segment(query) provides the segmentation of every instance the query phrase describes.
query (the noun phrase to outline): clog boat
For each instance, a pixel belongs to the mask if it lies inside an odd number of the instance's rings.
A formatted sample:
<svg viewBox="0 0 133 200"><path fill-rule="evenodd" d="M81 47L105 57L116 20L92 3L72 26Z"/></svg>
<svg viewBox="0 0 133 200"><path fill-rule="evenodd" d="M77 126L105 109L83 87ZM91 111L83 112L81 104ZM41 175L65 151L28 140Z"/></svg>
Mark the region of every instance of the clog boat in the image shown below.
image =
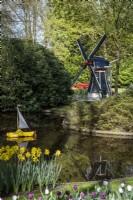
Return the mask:
<svg viewBox="0 0 133 200"><path fill-rule="evenodd" d="M35 136L36 132L34 131L24 131L21 129L29 129L29 125L28 127L27 123L19 110L18 105L17 107L17 130L14 132L9 132L6 134L8 138L12 138L25 137L31 137Z"/></svg>
<svg viewBox="0 0 133 200"><path fill-rule="evenodd" d="M24 137L33 137L35 133L35 131L23 131L20 129L16 130L18 131L13 132L9 132L5 135L7 135L7 137L11 138Z"/></svg>

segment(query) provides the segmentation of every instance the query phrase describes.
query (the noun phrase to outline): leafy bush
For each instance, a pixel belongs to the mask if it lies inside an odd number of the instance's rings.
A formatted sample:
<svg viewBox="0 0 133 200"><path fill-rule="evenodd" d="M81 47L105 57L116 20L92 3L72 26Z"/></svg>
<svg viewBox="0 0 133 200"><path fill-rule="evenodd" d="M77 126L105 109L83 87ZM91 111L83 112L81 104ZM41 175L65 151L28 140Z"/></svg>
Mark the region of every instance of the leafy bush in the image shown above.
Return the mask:
<svg viewBox="0 0 133 200"><path fill-rule="evenodd" d="M64 67L62 63L57 59L51 51L40 45L27 40L11 39L10 40L4 39L2 46L2 94L1 99L2 105L2 110L14 110L14 107L16 107L16 104L22 104L24 109L24 110L39 111L43 108L48 107L52 107L57 105L66 103L68 99L68 95L71 93L70 88L70 80L69 75L67 71Z"/></svg>
<svg viewBox="0 0 133 200"><path fill-rule="evenodd" d="M75 127L80 129L83 128L87 128L91 130L106 130L125 131L129 132L133 130L133 122L132 124L133 118L133 114L132 116L133 110L133 90L132 88L124 91L124 92L117 96L112 96L105 99L101 101L89 102L76 102L71 105L71 109L69 110L68 111L65 119L63 123L71 128L71 127ZM83 97L84 99L84 94Z"/></svg>

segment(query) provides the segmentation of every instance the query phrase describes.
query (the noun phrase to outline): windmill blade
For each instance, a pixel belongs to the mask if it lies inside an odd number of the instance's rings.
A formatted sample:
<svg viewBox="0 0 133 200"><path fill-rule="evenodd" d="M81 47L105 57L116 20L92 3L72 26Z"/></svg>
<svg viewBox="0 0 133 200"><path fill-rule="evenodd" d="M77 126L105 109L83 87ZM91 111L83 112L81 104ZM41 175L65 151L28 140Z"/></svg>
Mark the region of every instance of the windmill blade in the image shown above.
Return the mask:
<svg viewBox="0 0 133 200"><path fill-rule="evenodd" d="M90 54L88 58L87 56L79 39L77 41L78 46L82 55L84 59L84 61L88 61L88 62L92 59L95 54L99 49L102 44L106 38L106 35L104 34L98 43ZM101 91L101 88L99 83L97 79L93 69L91 65L87 64L84 65L84 66L80 71L74 80L71 87L73 86L78 79L81 74L83 73L84 69L88 66L95 80L97 87L98 91Z"/></svg>
<svg viewBox="0 0 133 200"><path fill-rule="evenodd" d="M83 57L86 62L88 59L88 58L85 52L81 43L79 39L77 41L78 46Z"/></svg>
<svg viewBox="0 0 133 200"><path fill-rule="evenodd" d="M95 47L90 54L88 58L89 60L92 59L95 54L99 49L102 44L106 38L106 34L104 34L98 43Z"/></svg>
<svg viewBox="0 0 133 200"><path fill-rule="evenodd" d="M86 67L85 65L79 72L73 82L71 86L72 87L78 79L79 77L83 72Z"/></svg>
<svg viewBox="0 0 133 200"><path fill-rule="evenodd" d="M78 46L83 57L86 62L88 59L88 58L85 52L81 43L79 39L77 41ZM83 67L79 72L73 82L71 86L72 87L78 79L81 74L82 74L84 70L87 66L88 65L84 65Z"/></svg>
<svg viewBox="0 0 133 200"><path fill-rule="evenodd" d="M84 69L88 66L95 80L97 87L98 91L100 91L101 90L100 85L97 79L93 69L89 63L87 66L87 62L78 74L77 76L74 80L72 86L73 86L78 79L81 74L82 74ZM81 53L85 61L89 61L89 60L85 52L81 43L79 39L78 38L77 43L78 45ZM95 48L94 49L90 55L92 54L93 55L96 50L98 50L101 44L102 44L103 38L102 36L102 38Z"/></svg>

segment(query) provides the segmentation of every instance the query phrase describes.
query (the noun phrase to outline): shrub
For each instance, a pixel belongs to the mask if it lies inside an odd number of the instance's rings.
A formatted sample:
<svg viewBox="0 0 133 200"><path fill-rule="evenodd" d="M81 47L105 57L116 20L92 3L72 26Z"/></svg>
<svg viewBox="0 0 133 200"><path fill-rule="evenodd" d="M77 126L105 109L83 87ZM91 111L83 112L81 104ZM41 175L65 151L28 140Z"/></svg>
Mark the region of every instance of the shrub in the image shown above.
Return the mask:
<svg viewBox="0 0 133 200"><path fill-rule="evenodd" d="M9 39L11 40L4 39L2 46L2 85L1 90L2 88L1 102L2 102L1 106L2 110L14 110L17 104L22 104L24 109L24 110L39 111L43 108L48 107L53 107L59 104L65 104L68 100L68 96L71 92L70 87L70 80L69 75L67 71L64 67L62 63L54 56L53 52L38 44L34 43L30 41L17 39Z"/></svg>

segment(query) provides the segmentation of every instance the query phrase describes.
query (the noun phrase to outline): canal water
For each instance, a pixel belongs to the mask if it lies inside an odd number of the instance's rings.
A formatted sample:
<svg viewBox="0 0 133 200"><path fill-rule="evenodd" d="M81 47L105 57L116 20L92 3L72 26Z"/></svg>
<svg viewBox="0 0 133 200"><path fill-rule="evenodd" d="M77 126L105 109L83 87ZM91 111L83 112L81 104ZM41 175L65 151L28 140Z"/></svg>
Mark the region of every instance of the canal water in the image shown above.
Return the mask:
<svg viewBox="0 0 133 200"><path fill-rule="evenodd" d="M64 167L63 169L66 176L62 174L65 180L60 180L64 182L67 181L82 181L94 178L93 176L90 176L93 164L98 161L104 160L109 162L111 174L113 178L116 178L128 176L133 176L133 140L131 139L116 138L108 137L100 137L85 135L79 132L65 129L62 124L64 118L59 116L55 114L51 114L41 113L31 115L24 113L25 118L32 130L36 130L37 134L37 139L33 141L29 141L27 144L27 148L36 147L40 147L43 152L45 148L49 149L52 154L58 149L62 151L62 156L60 161ZM8 141L6 135L7 132L14 131L16 130L16 114L14 113L1 114L0 121L0 146L10 145L11 146L16 144L20 145L20 142L16 141Z"/></svg>

